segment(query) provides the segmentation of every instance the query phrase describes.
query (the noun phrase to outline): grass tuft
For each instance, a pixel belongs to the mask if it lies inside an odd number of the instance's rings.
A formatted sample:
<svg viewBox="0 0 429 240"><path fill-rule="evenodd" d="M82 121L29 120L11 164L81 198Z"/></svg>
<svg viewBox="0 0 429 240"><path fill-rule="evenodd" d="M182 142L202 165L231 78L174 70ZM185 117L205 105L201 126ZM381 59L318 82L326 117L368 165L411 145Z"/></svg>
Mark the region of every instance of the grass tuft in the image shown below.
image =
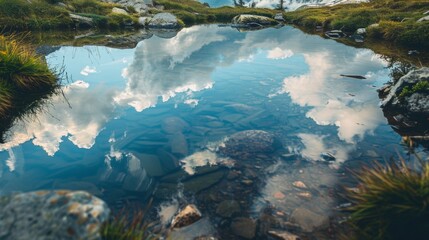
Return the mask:
<svg viewBox="0 0 429 240"><path fill-rule="evenodd" d="M153 237L148 230L149 226L144 219L144 212L142 211L128 212L123 209L116 215L103 225L101 231L101 235L103 240L152 240L157 238Z"/></svg>
<svg viewBox="0 0 429 240"><path fill-rule="evenodd" d="M359 239L387 240L406 239L427 239L427 229L429 229L429 163L422 163L422 171L415 171L406 166L405 161L401 159L400 163L393 163L387 166L377 164L373 167L365 167L360 171L355 174L360 183L360 187L359 191L348 191L349 199L355 204L349 209L352 211L351 215L350 222L355 229Z"/></svg>

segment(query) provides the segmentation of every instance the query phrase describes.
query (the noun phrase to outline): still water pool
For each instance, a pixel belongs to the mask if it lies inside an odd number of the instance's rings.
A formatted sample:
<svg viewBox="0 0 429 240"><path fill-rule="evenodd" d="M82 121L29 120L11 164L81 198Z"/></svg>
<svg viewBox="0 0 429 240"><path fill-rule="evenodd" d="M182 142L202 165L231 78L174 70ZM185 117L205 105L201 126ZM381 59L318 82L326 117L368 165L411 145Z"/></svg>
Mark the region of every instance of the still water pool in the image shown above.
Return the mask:
<svg viewBox="0 0 429 240"><path fill-rule="evenodd" d="M249 32L240 32L233 28L211 25L186 28L170 38L151 37L142 41L133 49L116 49L96 46L74 47L65 46L47 56L48 64L53 67L63 67L68 76L62 94L52 97L49 102L40 112L14 124L0 148L0 194L41 189L78 189L88 191L102 198L114 209L130 206L141 207L152 201L152 220L167 223L182 204L195 203L205 215L203 234L193 230L191 235L217 235L225 239L233 239L236 233L221 229L229 229L229 219L218 206L226 200L234 200L234 216L256 219L269 216L277 221L288 222L296 210L324 219L334 213L333 209L341 203L335 196L337 185L348 180L344 166L352 167L364 162L387 159L407 150L400 143L402 138L392 130L383 116L376 90L390 79L385 59L369 50L353 48L316 36L312 36L290 27ZM252 154L230 158L218 155L215 150L230 135L245 130L262 130L273 134L282 143L276 152ZM341 74L363 75L366 79L343 78ZM310 225L307 232L316 232ZM268 214L266 208L273 210Z"/></svg>

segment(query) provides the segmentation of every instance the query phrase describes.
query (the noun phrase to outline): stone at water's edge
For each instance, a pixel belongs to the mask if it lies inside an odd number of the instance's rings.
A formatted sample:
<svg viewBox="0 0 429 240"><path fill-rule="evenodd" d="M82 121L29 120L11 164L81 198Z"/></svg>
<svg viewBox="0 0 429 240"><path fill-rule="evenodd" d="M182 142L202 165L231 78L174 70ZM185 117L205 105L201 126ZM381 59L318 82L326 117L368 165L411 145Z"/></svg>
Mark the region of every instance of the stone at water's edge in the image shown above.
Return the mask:
<svg viewBox="0 0 429 240"><path fill-rule="evenodd" d="M273 25L277 23L275 20L264 16L253 15L247 14L242 14L237 16L236 16L232 19L232 23L235 24L242 25L246 25L254 23L262 25Z"/></svg>
<svg viewBox="0 0 429 240"><path fill-rule="evenodd" d="M240 157L245 155L249 155L261 153L271 153L281 147L281 144L277 138L272 134L265 131L257 130L248 130L232 134L219 148L219 153L232 158Z"/></svg>
<svg viewBox="0 0 429 240"><path fill-rule="evenodd" d="M379 89L379 95L382 99L381 106L385 115L388 119L390 124L394 125L396 130L401 134L414 136L416 135L423 134L429 130L428 120L429 116L429 89L422 89L418 91L411 90L418 84L424 83L429 85L429 67L424 67L419 69L411 71L407 74L399 79L394 85L387 85ZM401 93L407 88L409 90L407 95L400 97Z"/></svg>
<svg viewBox="0 0 429 240"><path fill-rule="evenodd" d="M25 193L2 197L0 199L0 239L29 240L41 239L46 240L77 239L101 239L99 232L101 226L108 218L110 211L106 204L101 200L86 192L80 191L73 191L60 190L56 191L40 191Z"/></svg>
<svg viewBox="0 0 429 240"><path fill-rule="evenodd" d="M188 205L181 211L179 213L173 220L171 224L173 228L179 228L183 227L188 226L201 219L202 215L195 205L191 204L189 205Z"/></svg>
<svg viewBox="0 0 429 240"><path fill-rule="evenodd" d="M180 25L178 20L177 17L170 13L158 13L151 18L148 24L149 29L150 28L157 28L174 29L181 28L181 25Z"/></svg>

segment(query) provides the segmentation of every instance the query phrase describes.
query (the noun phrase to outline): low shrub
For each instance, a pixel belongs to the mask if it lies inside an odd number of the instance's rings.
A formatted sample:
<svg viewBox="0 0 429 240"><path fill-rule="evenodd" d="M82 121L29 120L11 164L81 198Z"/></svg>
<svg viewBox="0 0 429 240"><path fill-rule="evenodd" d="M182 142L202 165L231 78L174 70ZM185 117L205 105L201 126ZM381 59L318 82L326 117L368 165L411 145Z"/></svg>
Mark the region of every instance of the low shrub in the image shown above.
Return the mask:
<svg viewBox="0 0 429 240"><path fill-rule="evenodd" d="M429 163L422 163L422 169L418 171L410 169L403 160L399 163L395 163L385 166L377 164L373 167L366 167L355 174L360 184L359 191L349 191L348 196L354 205L350 208L351 212L350 224L355 228L358 239L389 240L409 239L420 240L427 239L427 229L429 229Z"/></svg>

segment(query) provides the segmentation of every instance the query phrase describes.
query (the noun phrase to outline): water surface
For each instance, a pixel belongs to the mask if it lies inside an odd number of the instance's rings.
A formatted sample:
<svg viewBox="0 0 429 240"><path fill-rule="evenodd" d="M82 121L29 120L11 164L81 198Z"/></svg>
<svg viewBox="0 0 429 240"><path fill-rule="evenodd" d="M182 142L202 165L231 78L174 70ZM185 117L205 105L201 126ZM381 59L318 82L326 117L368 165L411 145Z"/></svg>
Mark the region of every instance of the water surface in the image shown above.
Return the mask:
<svg viewBox="0 0 429 240"><path fill-rule="evenodd" d="M254 168L235 169L228 166L225 171L237 171L246 175L251 170L261 181L248 193L245 186L225 195L230 199L240 195L248 196L242 207L247 209L243 214L254 217L267 206L276 208L277 212L289 214L298 207L305 208L322 215L330 215L337 203L331 192L344 176L342 165L348 162L364 162L387 159L406 150L400 144L401 138L388 126L380 108L376 89L389 80L387 62L380 56L367 49L356 49L316 36L312 36L290 27L249 32L209 25L183 29L173 38L154 37L142 41L133 49L118 49L91 46L79 47L62 47L46 57L50 66L64 66L69 78L63 89L63 95L54 96L41 112L13 125L0 149L0 194L6 194L17 191L30 191L40 189L80 189L88 191L107 201L112 208L120 208L132 202L142 205L152 197L160 178L174 172L189 160L217 163L221 158L209 150L233 133L245 130L262 130L273 133L280 139L283 147L272 156L255 156ZM217 185L203 186L194 199L174 183L181 181L179 177L172 181L174 194L167 197L157 192L155 204L164 219L169 219L165 212L174 212L180 202L199 203L200 195L208 195ZM306 184L307 190L298 189L291 184L299 180ZM366 79L344 78L340 74L363 75ZM202 207L213 220L212 209ZM224 183L234 189L235 183Z"/></svg>

